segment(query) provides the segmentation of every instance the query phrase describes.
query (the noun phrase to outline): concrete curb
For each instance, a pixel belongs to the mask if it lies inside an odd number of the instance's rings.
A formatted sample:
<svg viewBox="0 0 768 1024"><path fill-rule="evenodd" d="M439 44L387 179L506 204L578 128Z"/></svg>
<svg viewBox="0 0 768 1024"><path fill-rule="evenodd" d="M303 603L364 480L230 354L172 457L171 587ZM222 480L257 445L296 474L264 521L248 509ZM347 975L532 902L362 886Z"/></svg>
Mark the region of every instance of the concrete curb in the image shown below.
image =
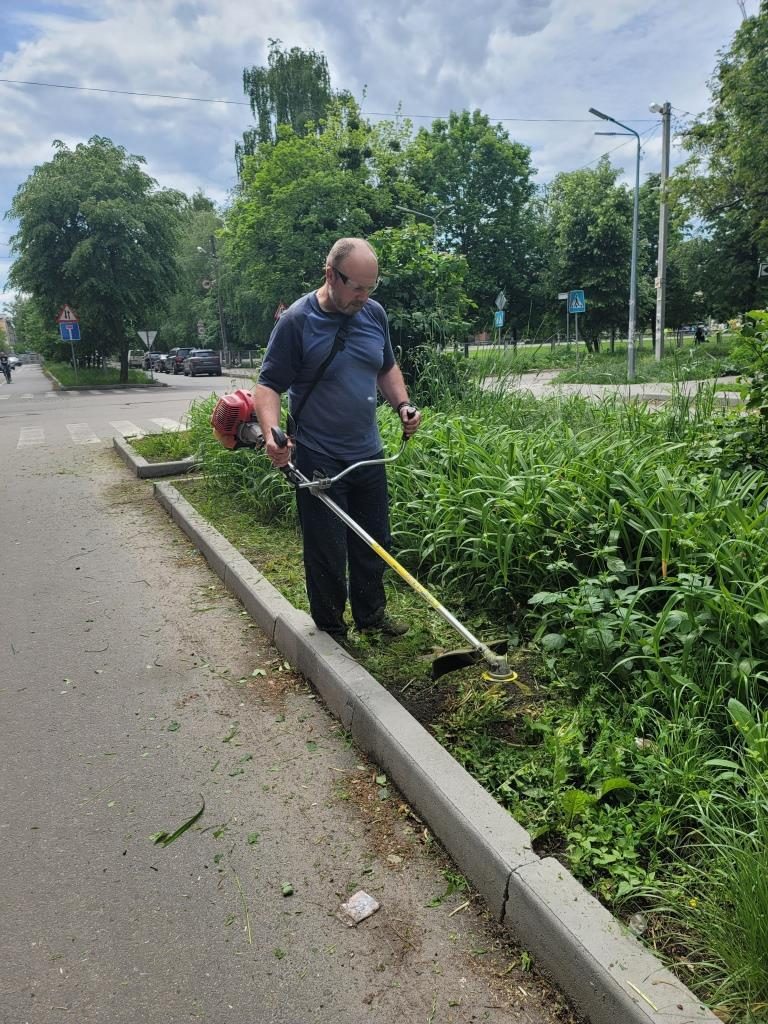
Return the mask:
<svg viewBox="0 0 768 1024"><path fill-rule="evenodd" d="M85 384L63 385L54 374L43 366L41 366L42 373L54 384L56 389L62 391L87 391L96 390L111 391L119 388L127 390L134 389L142 389L148 387L170 387L167 383L158 380L152 381L148 380L144 383L140 383L128 382L124 384L115 383L109 384Z"/></svg>
<svg viewBox="0 0 768 1024"><path fill-rule="evenodd" d="M196 468L199 464L197 459L193 456L180 460L151 463L138 454L132 446L122 438L116 436L112 439L114 448L137 477L145 479L180 475Z"/></svg>
<svg viewBox="0 0 768 1024"><path fill-rule="evenodd" d="M317 630L309 616L294 607L168 483L155 483L154 495L293 666L305 675L362 748L385 770L488 902L496 916L537 959L570 999L596 1024L718 1024L718 1019L555 860L534 854L528 834L378 682L325 633Z"/></svg>

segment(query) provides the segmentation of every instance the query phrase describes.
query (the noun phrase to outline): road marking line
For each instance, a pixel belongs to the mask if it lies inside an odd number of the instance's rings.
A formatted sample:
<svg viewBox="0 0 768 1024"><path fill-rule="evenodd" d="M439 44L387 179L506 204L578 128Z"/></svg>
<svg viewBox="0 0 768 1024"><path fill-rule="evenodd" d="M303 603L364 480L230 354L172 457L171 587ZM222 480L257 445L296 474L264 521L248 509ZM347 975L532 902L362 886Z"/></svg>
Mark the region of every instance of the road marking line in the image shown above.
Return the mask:
<svg viewBox="0 0 768 1024"><path fill-rule="evenodd" d="M155 418L150 421L161 427L161 430L165 432L177 432L185 428L177 421L166 418Z"/></svg>
<svg viewBox="0 0 768 1024"><path fill-rule="evenodd" d="M115 429L120 434L124 437L134 436L141 437L145 436L146 432L130 421L124 420L118 421L110 421L109 425Z"/></svg>
<svg viewBox="0 0 768 1024"><path fill-rule="evenodd" d="M20 398L25 399L30 399L34 397L34 393L25 393L20 396Z"/></svg>
<svg viewBox="0 0 768 1024"><path fill-rule="evenodd" d="M7 395L0 395L0 400L7 400L12 396Z"/></svg>
<svg viewBox="0 0 768 1024"><path fill-rule="evenodd" d="M97 396L102 394L104 392L97 390L89 390L88 393L89 395L93 395Z"/></svg>
<svg viewBox="0 0 768 1024"><path fill-rule="evenodd" d="M74 423L72 424L66 424L66 428L70 434L74 443L79 444L100 443L100 438L93 433L88 423Z"/></svg>
<svg viewBox="0 0 768 1024"><path fill-rule="evenodd" d="M44 443L45 436L43 428L22 428L20 432L17 448Z"/></svg>
<svg viewBox="0 0 768 1024"><path fill-rule="evenodd" d="M54 398L59 397L59 393L57 392L47 392L49 393L45 393L44 398L48 399L49 398Z"/></svg>

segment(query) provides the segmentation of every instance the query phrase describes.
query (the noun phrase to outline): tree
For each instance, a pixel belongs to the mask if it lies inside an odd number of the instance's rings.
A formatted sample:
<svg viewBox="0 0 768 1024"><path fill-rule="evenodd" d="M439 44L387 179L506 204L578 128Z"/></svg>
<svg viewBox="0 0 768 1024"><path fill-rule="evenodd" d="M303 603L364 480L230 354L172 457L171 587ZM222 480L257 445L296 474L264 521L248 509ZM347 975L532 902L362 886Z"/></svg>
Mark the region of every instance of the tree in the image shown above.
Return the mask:
<svg viewBox="0 0 768 1024"><path fill-rule="evenodd" d="M768 157L768 0L761 0L759 14L744 19L729 48L721 56L710 84L712 104L708 112L693 122L683 136L683 144L693 156L675 175L675 190L691 216L703 219L721 249L721 277L738 282L730 301L720 307L730 306L729 312L757 307L768 299L768 284L757 279L757 261L768 249L768 184L766 178Z"/></svg>
<svg viewBox="0 0 768 1024"><path fill-rule="evenodd" d="M437 251L431 226L410 224L400 228L385 228L371 235L369 239L379 258L381 285L376 296L386 308L392 328L393 342L404 350L424 342L441 346L464 337L469 327L466 317L471 305L465 290L468 271L466 258L459 254Z"/></svg>
<svg viewBox="0 0 768 1024"><path fill-rule="evenodd" d="M280 302L288 302L321 283L325 256L338 236L369 236L375 228L392 221L392 211L388 209L388 194L379 190L374 161L376 131L361 120L356 103L350 100L334 100L320 132L299 136L288 125L279 128L277 143L261 143L254 155L245 162L241 188L227 216L221 246L238 304L246 302L251 318L251 329L263 344L274 323L273 313Z"/></svg>
<svg viewBox="0 0 768 1024"><path fill-rule="evenodd" d="M242 143L236 144L235 154L238 174L242 174L244 157L255 154L259 145L277 142L279 126L289 125L297 136L320 131L322 121L333 98L327 62L324 55L313 50L305 51L296 46L288 50L282 49L280 40L270 39L267 66L252 66L243 70L243 89L249 100L256 125L244 132Z"/></svg>
<svg viewBox="0 0 768 1024"><path fill-rule="evenodd" d="M562 173L556 176L546 193L547 247L551 255L547 277L551 294L573 288L585 289L588 310L579 320L588 348L598 350L600 333L626 323L629 284L632 226L632 198L627 190L617 184L618 172L604 156L595 168Z"/></svg>
<svg viewBox="0 0 768 1024"><path fill-rule="evenodd" d="M156 189L156 182L141 169L143 158L131 155L108 139L96 136L72 149L56 140L54 159L37 167L16 192L9 215L19 220L19 229L12 239L12 249L17 255L9 276L11 283L34 298L52 324L58 307L68 302L80 314L84 351L120 352L122 382L127 380L127 353L137 328L143 328L146 310L160 307L176 286L177 276L175 253L182 195L174 191Z"/></svg>
<svg viewBox="0 0 768 1024"><path fill-rule="evenodd" d="M508 312L513 321L528 315L530 290L534 268L529 262L533 246L533 213L531 203L535 193L529 148L511 140L501 125L492 125L487 116L476 110L471 113L467 110L434 121L430 128L418 132L407 154L407 167L411 181L428 198L424 212L436 218L439 236L447 247L465 256L470 270L470 295L484 322L500 288L504 288L509 300Z"/></svg>
<svg viewBox="0 0 768 1024"><path fill-rule="evenodd" d="M53 321L45 316L38 303L31 296L16 296L11 305L11 318L14 324L18 350L36 352L47 357L53 357L60 351L58 347L61 343Z"/></svg>
<svg viewBox="0 0 768 1024"><path fill-rule="evenodd" d="M198 191L181 205L177 250L178 275L176 288L151 320L158 330L158 348L165 349L200 343L215 348L219 348L219 333L216 289L221 287L220 276L212 251L212 239L222 226L223 220L212 201ZM198 343L197 322L202 322L206 327L206 337Z"/></svg>

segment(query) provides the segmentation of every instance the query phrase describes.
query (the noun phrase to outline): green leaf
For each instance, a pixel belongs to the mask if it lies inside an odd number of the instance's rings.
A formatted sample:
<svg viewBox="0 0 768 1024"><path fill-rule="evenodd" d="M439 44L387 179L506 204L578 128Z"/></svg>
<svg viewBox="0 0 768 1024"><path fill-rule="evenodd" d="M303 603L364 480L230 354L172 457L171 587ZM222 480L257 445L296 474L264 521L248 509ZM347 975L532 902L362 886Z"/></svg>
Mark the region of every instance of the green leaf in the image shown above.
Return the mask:
<svg viewBox="0 0 768 1024"><path fill-rule="evenodd" d="M180 729L180 723L177 721L172 721L167 727L167 731L171 732L176 731Z"/></svg>
<svg viewBox="0 0 768 1024"><path fill-rule="evenodd" d="M155 845L160 845L166 847L175 841L189 829L199 820L203 813L205 808L205 801L201 794L201 799L202 803L200 809L171 834L166 831L161 831L153 834L149 837Z"/></svg>
<svg viewBox="0 0 768 1024"><path fill-rule="evenodd" d="M290 883L283 883L281 891L283 897L289 897L294 895L294 886Z"/></svg>
<svg viewBox="0 0 768 1024"><path fill-rule="evenodd" d="M566 638L561 634L553 633L549 633L544 635L541 642L544 650L550 652L560 650L566 645Z"/></svg>
<svg viewBox="0 0 768 1024"><path fill-rule="evenodd" d="M600 786L598 792L598 799L602 799L610 793L620 790L634 790L638 787L628 779L623 777L615 777L603 781Z"/></svg>
<svg viewBox="0 0 768 1024"><path fill-rule="evenodd" d="M586 810L596 802L596 797L592 794L582 790L572 789L564 792L560 795L558 803L567 825L569 826L586 812Z"/></svg>
<svg viewBox="0 0 768 1024"><path fill-rule="evenodd" d="M260 838L260 832L250 832L247 837L247 841L249 845L254 845L258 843Z"/></svg>

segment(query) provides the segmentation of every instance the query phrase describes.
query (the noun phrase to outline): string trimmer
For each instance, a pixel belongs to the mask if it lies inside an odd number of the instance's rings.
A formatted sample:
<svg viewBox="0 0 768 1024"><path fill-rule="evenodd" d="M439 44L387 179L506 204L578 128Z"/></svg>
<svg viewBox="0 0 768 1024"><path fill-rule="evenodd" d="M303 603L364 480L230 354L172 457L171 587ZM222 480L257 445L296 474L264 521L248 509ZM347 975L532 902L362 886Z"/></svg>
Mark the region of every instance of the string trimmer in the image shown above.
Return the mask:
<svg viewBox="0 0 768 1024"><path fill-rule="evenodd" d="M505 654L507 645L506 640L485 644L477 638L387 551L325 493L339 480L360 467L394 462L402 454L407 440L404 436L399 452L387 458L361 461L348 467L334 477L320 477L310 480L290 461L280 471L296 489L305 489L322 502L362 540L470 644L470 648L447 652L433 659L432 672L434 680L454 670L483 661L487 667L484 678L494 682L511 682L517 680L517 674L510 670ZM228 448L245 447L259 449L264 446L264 439L254 412L252 394L242 389L220 399L212 414L211 423L218 439ZM288 446L288 438L280 428L272 428L274 442L280 447Z"/></svg>

